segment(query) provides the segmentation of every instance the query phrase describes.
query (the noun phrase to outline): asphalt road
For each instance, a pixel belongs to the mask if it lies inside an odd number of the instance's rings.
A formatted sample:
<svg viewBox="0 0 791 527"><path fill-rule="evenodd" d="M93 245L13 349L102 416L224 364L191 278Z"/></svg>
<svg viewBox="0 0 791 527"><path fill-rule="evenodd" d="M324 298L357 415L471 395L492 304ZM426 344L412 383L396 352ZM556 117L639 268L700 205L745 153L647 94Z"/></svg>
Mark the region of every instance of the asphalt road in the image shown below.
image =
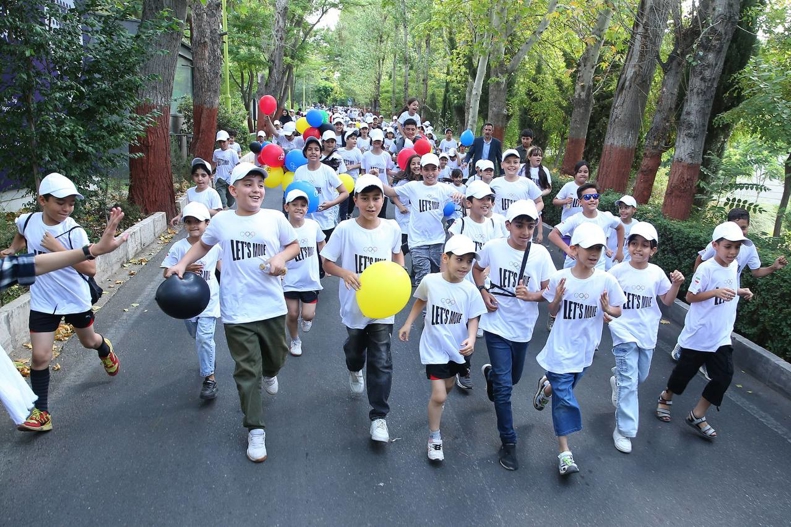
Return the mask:
<svg viewBox="0 0 791 527"><path fill-rule="evenodd" d="M392 443L375 445L368 436L367 401L350 397L342 349L345 333L338 316L337 278L326 278L314 328L303 337L304 356L289 358L279 377L280 393L265 397L268 461L254 465L245 457L246 437L221 324L217 329L219 398L206 404L198 399L200 380L193 344L181 322L164 316L153 301L165 247L98 311L97 329L113 341L121 362L120 376L108 378L96 356L71 339L58 359L62 369L53 373L50 400L54 431L41 435L17 432L8 418L0 433L0 525L405 525L788 525L791 517L791 403L739 370L720 410L708 414L720 437L712 444L700 438L682 421L705 385L702 376L694 379L685 395L676 398L673 423L663 424L653 417L655 401L673 367L668 353L680 328L663 324L651 374L640 390L641 428L629 456L615 450L611 437L614 421L608 380L613 361L607 329L599 353L575 392L582 405L584 430L569 440L581 473L565 478L559 477L550 410L536 413L530 401L541 371L534 359L547 337L545 307L533 339L522 382L515 388L513 404L521 469L508 473L497 464L498 438L494 411L478 369L488 358L482 338L473 357L475 389L470 393L451 393L441 422L446 459L439 467L426 460L428 382L420 363L416 338L407 344L393 339L394 380L388 421ZM269 193L265 204L277 208L281 192ZM406 317L406 309L396 319L396 329Z"/></svg>

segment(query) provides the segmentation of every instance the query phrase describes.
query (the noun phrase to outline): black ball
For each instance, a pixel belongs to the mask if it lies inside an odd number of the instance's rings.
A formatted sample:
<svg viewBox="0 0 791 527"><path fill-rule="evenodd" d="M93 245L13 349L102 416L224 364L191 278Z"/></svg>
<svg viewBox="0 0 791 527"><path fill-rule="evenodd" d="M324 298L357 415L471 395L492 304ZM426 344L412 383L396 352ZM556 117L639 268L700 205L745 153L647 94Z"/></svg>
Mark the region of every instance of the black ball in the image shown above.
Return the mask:
<svg viewBox="0 0 791 527"><path fill-rule="evenodd" d="M326 131L335 131L334 126L328 123L323 123L318 129L321 133L322 134Z"/></svg>
<svg viewBox="0 0 791 527"><path fill-rule="evenodd" d="M206 308L210 300L211 293L208 283L198 274L191 272L185 272L182 280L176 275L172 275L160 284L155 295L155 300L164 313L174 318L181 319L188 319L200 315Z"/></svg>

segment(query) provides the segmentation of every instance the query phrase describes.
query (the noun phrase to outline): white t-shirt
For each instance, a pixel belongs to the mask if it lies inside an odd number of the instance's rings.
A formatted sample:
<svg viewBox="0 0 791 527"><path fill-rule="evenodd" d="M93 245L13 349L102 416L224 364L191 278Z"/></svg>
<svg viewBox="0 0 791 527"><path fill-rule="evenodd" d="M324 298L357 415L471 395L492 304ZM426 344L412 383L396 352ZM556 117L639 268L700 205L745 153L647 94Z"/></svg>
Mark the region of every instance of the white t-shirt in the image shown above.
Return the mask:
<svg viewBox="0 0 791 527"><path fill-rule="evenodd" d="M561 213L561 222L564 221L575 214L582 212L581 200L577 197L577 189L582 185L577 185L575 181L570 181L563 186L556 196L557 199L565 199L569 197L573 197L573 201L569 204L563 205Z"/></svg>
<svg viewBox="0 0 791 527"><path fill-rule="evenodd" d="M541 291L541 283L549 279L556 271L548 250L540 244L531 244L523 277L519 276L524 253L511 247L506 238L498 238L487 243L479 252L480 259L478 263L479 267L490 267L491 289L498 303L498 309L493 312L487 312L482 316L480 327L486 331L496 334L512 342L527 342L531 340L534 327L539 314L538 302L526 301L502 293L506 291L514 295L520 278L524 278L527 289L531 292Z"/></svg>
<svg viewBox="0 0 791 527"><path fill-rule="evenodd" d="M393 220L381 220L379 226L373 229L363 229L354 218L340 222L320 254L321 256L345 269L354 271L358 276L370 265L379 261L392 261L392 254L401 252L401 230ZM341 280L339 286L340 314L342 322L347 328L362 329L371 323L384 324L393 324L394 316L383 319L371 319L364 316L361 312L356 299L356 291L347 288Z"/></svg>
<svg viewBox="0 0 791 527"><path fill-rule="evenodd" d="M597 215L593 218L589 218L580 212L561 222L556 227L563 236L571 236L576 228L583 223L594 223L598 225L607 236L610 229L615 229L620 223L620 218L614 216L608 212L597 211ZM605 270L606 256L604 249L600 258L596 265L596 269ZM575 261L566 255L564 263L564 268L569 268L573 266Z"/></svg>
<svg viewBox="0 0 791 527"><path fill-rule="evenodd" d="M446 238L443 224L444 206L451 201L451 197L456 191L450 186L436 183L432 185L427 185L421 181L411 181L405 185L394 188L399 198L406 197L411 201L411 210L408 234L410 248L435 244L443 244Z"/></svg>
<svg viewBox="0 0 791 527"><path fill-rule="evenodd" d="M399 199L404 207L407 208L407 213L402 213L397 207L393 213L395 219L402 231L402 233L407 233L411 214L411 203L407 197L400 197ZM407 184L410 180L403 179L395 183L394 187L399 187Z"/></svg>
<svg viewBox="0 0 791 527"><path fill-rule="evenodd" d="M205 256L195 262L203 265L203 270L199 275L208 283L210 290L210 300L205 310L199 315L190 320L195 320L200 317L205 317L220 318L219 291L219 285L216 280L215 273L216 266L222 254L220 247L215 244ZM177 264L189 250L192 246L186 238L174 242L160 267L164 268L168 268Z"/></svg>
<svg viewBox="0 0 791 527"><path fill-rule="evenodd" d="M627 299L622 306L622 315L612 320L609 324L612 336L613 345L629 342L634 342L642 349L654 349L656 345L658 328L661 317L658 296L662 296L670 290L672 284L662 269L655 265L649 263L647 269L636 269L629 263L620 263L611 268L609 273L617 279Z"/></svg>
<svg viewBox="0 0 791 527"><path fill-rule="evenodd" d="M237 158L240 154L241 156L241 146L237 143L235 142L229 145L231 149L233 149L237 154Z"/></svg>
<svg viewBox="0 0 791 527"><path fill-rule="evenodd" d="M371 144L370 137L367 138L359 137L358 136L357 147L361 152L362 153L364 153L370 150L371 146Z"/></svg>
<svg viewBox="0 0 791 527"><path fill-rule="evenodd" d="M281 132L275 136L275 141L286 153L292 150L301 150L304 146L304 140L302 136L298 134L295 135L292 140L288 140L287 136L282 132Z"/></svg>
<svg viewBox="0 0 791 527"><path fill-rule="evenodd" d="M506 219L503 215L492 212L489 217L494 220L496 226L500 233L498 237L508 237L509 233L506 227Z"/></svg>
<svg viewBox="0 0 791 527"><path fill-rule="evenodd" d="M213 210L223 209L219 194L214 188L208 188L201 192L197 192L196 187L192 187L187 190L187 202L198 202L204 204L209 210Z"/></svg>
<svg viewBox="0 0 791 527"><path fill-rule="evenodd" d="M540 189L541 189L538 167L534 167L530 166L529 169L529 179L534 182L535 185ZM546 167L542 165L543 170L546 177L551 187L551 176L549 171ZM527 172L527 167L530 165L525 165Z"/></svg>
<svg viewBox="0 0 791 527"><path fill-rule="evenodd" d="M468 320L482 315L487 312L485 305L475 286L464 280L458 283L448 283L440 273L433 273L425 276L414 293L414 297L427 302L423 329L420 340L419 349L422 364L445 364L452 362L464 365L465 359L459 351L462 342L470 337L467 326Z"/></svg>
<svg viewBox="0 0 791 527"><path fill-rule="evenodd" d="M321 164L317 170L313 171L308 168L308 165L304 165L298 168L294 176L294 181L308 181L315 189L319 195L319 204L336 199L339 194L337 189L342 183L336 172L329 166ZM337 205L320 212L315 212L307 215L307 218L317 221L323 230L328 230L334 228L337 222L339 206Z"/></svg>
<svg viewBox="0 0 791 527"><path fill-rule="evenodd" d="M622 261L627 263L631 258L628 249L628 238L632 228L640 222L633 218L629 224L626 224L618 217L621 224L624 228L624 235L622 248L624 257ZM614 258L618 248L617 237L617 232L614 230L610 230L607 240L607 248L611 250L613 253L611 257L606 257L606 271L614 266L613 258Z"/></svg>
<svg viewBox="0 0 791 527"><path fill-rule="evenodd" d="M732 300L728 301L713 297L705 301L691 303L678 342L680 347L705 352L715 352L720 346L731 345L731 336L736 318L739 295ZM702 263L694 273L688 291L694 294L720 288L725 288L736 290L738 286L738 263L735 259L728 267L723 267L713 258Z"/></svg>
<svg viewBox="0 0 791 527"><path fill-rule="evenodd" d="M300 247L300 255L286 263L287 273L283 278L283 291L317 291L323 289L320 280L319 262L317 255L317 246L327 238L317 222L306 218L302 226L295 229Z"/></svg>
<svg viewBox="0 0 791 527"><path fill-rule="evenodd" d="M493 239L502 237L501 231L494 218L485 218L482 223L475 222L471 217L467 216L456 221L449 227L448 232L453 235L462 234L470 238L475 244L476 253L480 251L486 243Z"/></svg>
<svg viewBox="0 0 791 527"><path fill-rule="evenodd" d="M440 142L439 149L441 153L446 153L452 149L458 149L458 143L453 137L450 141L444 138Z"/></svg>
<svg viewBox="0 0 791 527"><path fill-rule="evenodd" d="M346 168L346 172L356 180L360 172L360 168L350 169L347 167L357 164L361 164L363 159L363 155L359 148L355 147L351 149L343 148L337 151L343 159Z"/></svg>
<svg viewBox="0 0 791 527"><path fill-rule="evenodd" d="M420 116L416 113L410 116L408 111L405 111L399 116L398 121L403 128L404 123L407 119L411 119L415 120L418 128L420 127L422 122Z"/></svg>
<svg viewBox="0 0 791 527"><path fill-rule="evenodd" d="M542 294L549 303L554 299L558 283L565 277L565 292L554 325L545 345L536 359L540 366L547 371L555 373L579 373L592 364L594 352L600 343L604 320L600 299L602 292L607 291L610 305L614 307L621 306L626 299L615 277L603 271L596 269L591 277L583 280L575 278L570 269L561 269L551 276L548 289Z"/></svg>
<svg viewBox="0 0 791 527"><path fill-rule="evenodd" d="M61 315L83 313L91 309L90 292L87 283L73 267L66 267L61 269L40 275L30 287L30 309L43 313ZM47 231L67 249L81 248L90 242L85 231L71 216L55 226L44 225L42 212L20 215L16 220L17 231L26 238L28 253L45 254L50 252L40 244Z"/></svg>
<svg viewBox="0 0 791 527"><path fill-rule="evenodd" d="M380 180L385 184L388 182L387 177L387 171L393 169L395 165L394 164L391 155L384 151L376 154L371 151L368 151L363 154L362 167L361 173L370 173L371 169L374 168L378 169Z"/></svg>
<svg viewBox="0 0 791 527"><path fill-rule="evenodd" d="M541 197L541 191L536 184L526 178L519 178L515 181L511 182L507 181L504 177L498 177L493 179L490 186L495 195L494 208L494 212L500 214L505 215L508 209L512 203L518 200L534 200Z"/></svg>
<svg viewBox="0 0 791 527"><path fill-rule="evenodd" d="M741 273L748 266L752 271L761 268L761 261L758 252L754 245L750 246L742 244L736 258L738 265L737 286L740 286ZM705 249L699 252L702 261L708 261L716 255L712 244L710 241Z"/></svg>
<svg viewBox="0 0 791 527"><path fill-rule="evenodd" d="M220 289L221 316L224 323L235 324L264 320L284 315L287 311L280 277L271 275L259 267L267 260L282 251L285 246L297 240L296 232L280 211L263 209L251 216L240 216L231 210L218 212L212 219L201 239L204 244L211 246L219 244L222 252L222 285Z"/></svg>
<svg viewBox="0 0 791 527"><path fill-rule="evenodd" d="M215 183L221 179L229 183L231 173L234 167L240 162L237 154L233 149L229 148L225 150L216 149L213 154L212 161L215 165L216 168L214 178Z"/></svg>

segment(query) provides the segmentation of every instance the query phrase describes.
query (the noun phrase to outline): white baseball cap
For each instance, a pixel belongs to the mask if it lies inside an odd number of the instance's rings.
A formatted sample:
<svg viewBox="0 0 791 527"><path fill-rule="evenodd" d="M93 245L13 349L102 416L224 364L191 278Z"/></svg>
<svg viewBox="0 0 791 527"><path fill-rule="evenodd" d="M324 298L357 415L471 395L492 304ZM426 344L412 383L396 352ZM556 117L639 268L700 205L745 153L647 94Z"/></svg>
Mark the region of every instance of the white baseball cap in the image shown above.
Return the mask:
<svg viewBox="0 0 791 527"><path fill-rule="evenodd" d="M518 158L520 158L519 152L515 149L507 149L502 155L502 161L504 161L507 157L511 156L515 156Z"/></svg>
<svg viewBox="0 0 791 527"><path fill-rule="evenodd" d="M445 159L449 159L449 158L448 154L443 152L439 154L438 158L440 158L440 159L444 157Z"/></svg>
<svg viewBox="0 0 791 527"><path fill-rule="evenodd" d="M336 133L332 130L326 130L322 135L322 141L333 140L333 141L337 141Z"/></svg>
<svg viewBox="0 0 791 527"><path fill-rule="evenodd" d="M196 166L202 166L207 173L210 174L212 173L211 165L206 161L201 158L194 158L191 162L191 169L193 169L194 170Z"/></svg>
<svg viewBox="0 0 791 527"><path fill-rule="evenodd" d="M201 221L206 221L211 219L210 211L208 209L203 203L199 202L190 202L183 208L181 216L183 221L187 217L193 217Z"/></svg>
<svg viewBox="0 0 791 527"><path fill-rule="evenodd" d="M632 236L638 235L642 237L648 241L658 241L658 234L654 226L647 222L639 222L632 227L629 234L630 240Z"/></svg>
<svg viewBox="0 0 791 527"><path fill-rule="evenodd" d="M636 199L629 195L625 195L615 202L615 205L618 206L621 204L632 207L637 208L637 204Z"/></svg>
<svg viewBox="0 0 791 527"><path fill-rule="evenodd" d="M427 153L421 157L421 167L429 165L439 166L439 158L435 154L431 153Z"/></svg>
<svg viewBox="0 0 791 527"><path fill-rule="evenodd" d="M370 133L369 137L372 142L375 141L383 141L384 139L384 133L379 129L373 129Z"/></svg>
<svg viewBox="0 0 791 527"><path fill-rule="evenodd" d="M336 114L336 115L332 117L332 123L335 124L338 122L344 123L344 120L342 116Z"/></svg>
<svg viewBox="0 0 791 527"><path fill-rule="evenodd" d="M518 216L527 216L536 221L539 217L535 202L531 200L517 200L509 206L506 216L506 220L510 222L514 221Z"/></svg>
<svg viewBox="0 0 791 527"><path fill-rule="evenodd" d="M472 197L476 198L481 199L485 197L490 196L494 197L494 192L488 184L480 180L476 180L468 184L465 193L465 197L468 198Z"/></svg>
<svg viewBox="0 0 791 527"><path fill-rule="evenodd" d="M288 135L292 135L296 133L296 125L292 120L284 125L283 126L283 130L284 134Z"/></svg>
<svg viewBox="0 0 791 527"><path fill-rule="evenodd" d="M46 195L51 195L56 198L64 198L70 196L74 196L78 199L84 199L84 196L77 191L76 187L72 181L66 177L58 173L52 173L48 175L41 181L38 194L41 196Z"/></svg>
<svg viewBox="0 0 791 527"><path fill-rule="evenodd" d="M227 141L229 138L229 134L225 130L221 130L217 132L216 137L216 141Z"/></svg>
<svg viewBox="0 0 791 527"><path fill-rule="evenodd" d="M242 179L249 175L254 174L262 176L265 180L268 175L267 171L263 167L259 167L252 163L244 162L245 163L240 163L234 167L229 181L229 185L233 185L237 181Z"/></svg>
<svg viewBox="0 0 791 527"><path fill-rule="evenodd" d="M451 253L458 256L469 254L472 254L476 260L480 258L475 249L475 243L468 237L462 234L457 234L448 239L445 244L443 252L446 253Z"/></svg>
<svg viewBox="0 0 791 527"><path fill-rule="evenodd" d="M489 169L494 170L494 164L492 161L485 159L481 159L476 163L476 167L481 169L479 170L483 171Z"/></svg>
<svg viewBox="0 0 791 527"><path fill-rule="evenodd" d="M277 120L276 119L273 123L273 125L277 126L279 125L283 126L282 125L281 121Z"/></svg>
<svg viewBox="0 0 791 527"><path fill-rule="evenodd" d="M260 130L257 133L257 137L266 137L266 133L264 131Z"/></svg>
<svg viewBox="0 0 791 527"><path fill-rule="evenodd" d="M369 128L369 127L367 122L362 122L359 127L360 129L365 128Z"/></svg>
<svg viewBox="0 0 791 527"><path fill-rule="evenodd" d="M449 158L450 157L455 157L457 154L457 150L454 148L450 148L448 151Z"/></svg>
<svg viewBox="0 0 791 527"><path fill-rule="evenodd" d="M591 222L585 222L576 227L572 236L570 245L574 246L577 245L587 249L588 248L599 245L606 245L606 238L603 231L599 225Z"/></svg>
<svg viewBox="0 0 791 527"><path fill-rule="evenodd" d="M743 242L744 245L750 246L754 245L751 241L745 237L740 227L734 222L728 221L717 226L714 230L712 236L712 241L716 241L720 239L724 239L732 242L739 241Z"/></svg>
<svg viewBox="0 0 791 527"><path fill-rule="evenodd" d="M285 203L290 203L299 197L304 198L309 203L308 195L302 190L298 189L294 189L287 193L285 200Z"/></svg>
<svg viewBox="0 0 791 527"><path fill-rule="evenodd" d="M383 191L383 186L382 182L379 177L371 174L363 174L358 177L355 183L354 193L356 194L361 192L371 187L376 187Z"/></svg>

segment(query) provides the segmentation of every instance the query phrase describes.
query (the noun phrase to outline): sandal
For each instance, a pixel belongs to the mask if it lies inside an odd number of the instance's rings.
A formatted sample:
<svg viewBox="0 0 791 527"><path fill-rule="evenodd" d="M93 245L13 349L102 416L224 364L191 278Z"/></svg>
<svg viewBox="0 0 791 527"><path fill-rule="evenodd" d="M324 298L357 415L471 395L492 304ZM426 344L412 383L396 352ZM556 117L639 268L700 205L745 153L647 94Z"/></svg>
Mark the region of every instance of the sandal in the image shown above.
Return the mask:
<svg viewBox="0 0 791 527"><path fill-rule="evenodd" d="M658 404L655 412L655 416L661 421L667 423L671 421L671 412L669 407L672 406L673 402L672 400L666 400L662 398L660 393L658 400ZM661 408L659 405L664 405L669 408Z"/></svg>
<svg viewBox="0 0 791 527"><path fill-rule="evenodd" d="M686 423L692 427L704 438L711 441L717 437L716 431L708 424L705 416L699 418L695 417L694 413L690 411L689 415L686 419ZM702 428L698 425L704 424L706 425Z"/></svg>

